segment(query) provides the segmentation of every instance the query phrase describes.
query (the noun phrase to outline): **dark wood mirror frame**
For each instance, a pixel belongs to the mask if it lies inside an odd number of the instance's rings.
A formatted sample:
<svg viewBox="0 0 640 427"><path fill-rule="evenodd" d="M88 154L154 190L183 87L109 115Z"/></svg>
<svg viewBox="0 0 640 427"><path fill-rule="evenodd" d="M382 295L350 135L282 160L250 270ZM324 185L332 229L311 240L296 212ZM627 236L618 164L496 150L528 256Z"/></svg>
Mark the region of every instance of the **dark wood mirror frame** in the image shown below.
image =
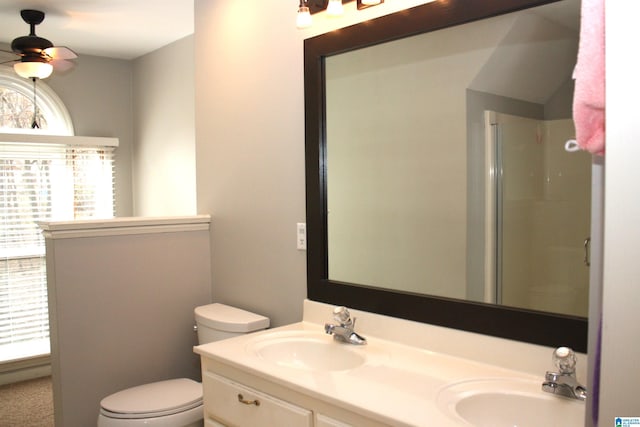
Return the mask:
<svg viewBox="0 0 640 427"><path fill-rule="evenodd" d="M308 298L312 300L440 326L553 347L569 346L577 351L587 353L587 320L583 318L474 302L393 291L328 280L325 145L325 90L324 57L384 42L554 2L558 0L439 0L308 39L304 43L306 173L307 259L307 284Z"/></svg>

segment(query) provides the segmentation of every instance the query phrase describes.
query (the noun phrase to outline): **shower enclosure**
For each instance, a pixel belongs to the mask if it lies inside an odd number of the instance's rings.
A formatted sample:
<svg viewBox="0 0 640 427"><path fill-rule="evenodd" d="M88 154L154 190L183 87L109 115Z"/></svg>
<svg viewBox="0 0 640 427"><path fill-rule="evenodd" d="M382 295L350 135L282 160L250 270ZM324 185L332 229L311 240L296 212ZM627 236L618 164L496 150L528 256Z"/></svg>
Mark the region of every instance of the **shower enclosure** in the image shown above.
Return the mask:
<svg viewBox="0 0 640 427"><path fill-rule="evenodd" d="M485 181L485 262L484 301L510 306L586 317L588 308L590 207L591 195L591 156L583 152L567 152L564 144L575 136L572 119L552 120L539 120L487 111L485 115L486 144Z"/></svg>

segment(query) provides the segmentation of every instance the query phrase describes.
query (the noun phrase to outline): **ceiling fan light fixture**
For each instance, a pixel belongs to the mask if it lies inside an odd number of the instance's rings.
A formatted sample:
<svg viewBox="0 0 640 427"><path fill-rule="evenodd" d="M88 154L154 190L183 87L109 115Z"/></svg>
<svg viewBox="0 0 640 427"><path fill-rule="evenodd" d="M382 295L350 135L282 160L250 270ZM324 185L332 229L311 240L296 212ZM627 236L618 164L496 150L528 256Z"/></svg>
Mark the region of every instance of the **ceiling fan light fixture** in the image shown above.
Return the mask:
<svg viewBox="0 0 640 427"><path fill-rule="evenodd" d="M21 77L29 79L37 78L38 79L44 79L48 77L52 74L53 69L52 65L46 62L34 61L22 61L14 64L14 71Z"/></svg>
<svg viewBox="0 0 640 427"><path fill-rule="evenodd" d="M20 77L31 79L44 79L50 76L54 68L64 71L70 69L74 64L68 60L77 59L77 54L67 47L61 46L54 46L52 42L36 35L36 26L42 23L45 17L44 12L30 9L23 9L20 13L23 20L28 24L30 29L28 35L15 38L11 44L12 51L21 58L20 61L14 64L14 70Z"/></svg>

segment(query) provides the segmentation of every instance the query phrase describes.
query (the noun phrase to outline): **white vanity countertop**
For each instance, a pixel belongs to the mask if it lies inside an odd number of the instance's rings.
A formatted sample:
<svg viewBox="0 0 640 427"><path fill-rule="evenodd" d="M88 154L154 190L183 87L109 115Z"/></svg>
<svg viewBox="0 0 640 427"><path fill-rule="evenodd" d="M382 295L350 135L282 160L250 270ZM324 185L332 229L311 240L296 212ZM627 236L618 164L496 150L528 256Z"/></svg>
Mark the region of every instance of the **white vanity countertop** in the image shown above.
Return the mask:
<svg viewBox="0 0 640 427"><path fill-rule="evenodd" d="M323 325L306 321L195 347L196 353L328 403L393 426L459 426L460 422L439 408L437 402L438 393L446 386L468 380L487 379L521 379L541 382L544 372L537 376L463 358L433 352L367 335L367 346L358 346L334 342L330 336L324 334ZM283 336L319 332L337 346L349 346L347 350L357 353L366 353L368 359L364 365L341 371L316 371L283 366L262 358L253 350L256 344L275 333L282 333Z"/></svg>

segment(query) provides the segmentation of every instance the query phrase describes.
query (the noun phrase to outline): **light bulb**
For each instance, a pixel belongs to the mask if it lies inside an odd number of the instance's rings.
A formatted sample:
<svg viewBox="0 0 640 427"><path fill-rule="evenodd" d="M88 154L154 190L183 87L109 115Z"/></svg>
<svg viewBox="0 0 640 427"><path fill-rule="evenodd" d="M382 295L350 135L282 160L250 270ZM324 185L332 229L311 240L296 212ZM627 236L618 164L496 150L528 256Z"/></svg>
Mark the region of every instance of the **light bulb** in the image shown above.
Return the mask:
<svg viewBox="0 0 640 427"><path fill-rule="evenodd" d="M52 73L54 67L50 64L45 62L33 61L27 61L23 62L18 62L14 64L14 71L20 76L24 78L34 78L43 79L49 77Z"/></svg>
<svg viewBox="0 0 640 427"><path fill-rule="evenodd" d="M338 16L343 14L344 12L343 3L342 5L342 0L329 0L329 2L326 11L328 15L333 16Z"/></svg>
<svg viewBox="0 0 640 427"><path fill-rule="evenodd" d="M296 24L297 28L306 28L312 26L312 18L308 6L301 5L298 10L296 20Z"/></svg>

